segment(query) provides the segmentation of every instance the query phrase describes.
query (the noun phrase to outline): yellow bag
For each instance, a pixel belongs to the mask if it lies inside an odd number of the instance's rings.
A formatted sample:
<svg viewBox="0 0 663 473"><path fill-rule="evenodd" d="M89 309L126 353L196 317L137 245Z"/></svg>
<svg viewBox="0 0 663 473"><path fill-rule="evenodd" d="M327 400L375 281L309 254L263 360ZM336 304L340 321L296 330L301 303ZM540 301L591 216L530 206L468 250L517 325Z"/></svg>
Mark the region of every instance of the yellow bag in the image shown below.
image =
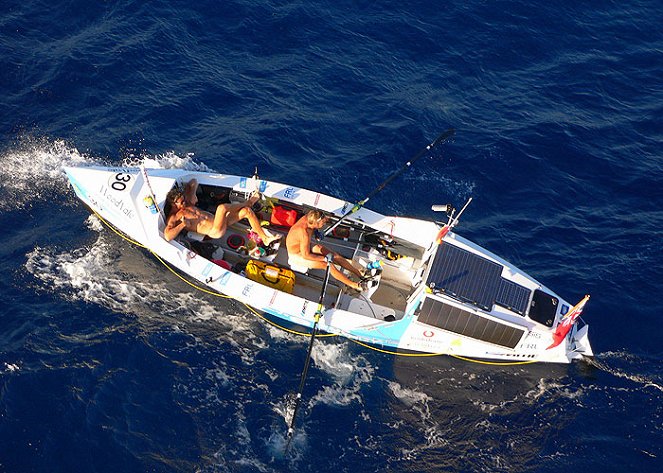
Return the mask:
<svg viewBox="0 0 663 473"><path fill-rule="evenodd" d="M250 260L247 264L245 269L246 277L257 282L291 294L294 288L295 280L295 275L292 270L271 265L259 260Z"/></svg>

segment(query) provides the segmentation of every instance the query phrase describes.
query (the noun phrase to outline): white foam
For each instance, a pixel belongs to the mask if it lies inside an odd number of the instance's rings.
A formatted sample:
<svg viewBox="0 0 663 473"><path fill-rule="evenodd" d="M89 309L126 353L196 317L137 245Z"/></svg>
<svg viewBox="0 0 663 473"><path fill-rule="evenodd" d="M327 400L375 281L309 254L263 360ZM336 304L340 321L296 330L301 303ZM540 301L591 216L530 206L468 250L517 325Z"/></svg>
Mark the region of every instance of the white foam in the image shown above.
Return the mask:
<svg viewBox="0 0 663 473"><path fill-rule="evenodd" d="M62 140L51 140L47 138L37 138L30 136L24 136L19 138L18 142L0 155L0 191L8 197L0 200L0 210L19 209L29 207L35 201L51 198L54 193L64 194L67 189L67 180L62 168L66 166L91 164L93 160L88 156Z"/></svg>
<svg viewBox="0 0 663 473"><path fill-rule="evenodd" d="M312 358L317 368L334 377L335 381L332 385L326 385L310 400L310 407L320 403L328 405L345 406L355 401L361 403L362 399L360 392L362 385L370 383L374 376L375 369L362 355L354 355L349 352L347 343L320 343L315 345L312 354Z"/></svg>
<svg viewBox="0 0 663 473"><path fill-rule="evenodd" d="M253 320L244 313L219 313L219 308L195 291L186 289L182 291L173 290L171 286L177 282L168 273L160 272L158 266L150 264L149 258L134 248L118 247L116 241L102 228L95 217L89 217L87 221L89 227L100 232L96 241L89 246L68 251L61 251L54 247L43 248L38 246L26 255L25 267L37 280L41 281L44 289L53 291L68 300L79 300L100 305L115 311L137 315L156 314L181 317L184 310L189 321L214 320L228 329L221 332L231 338L235 332L245 334L241 339L255 339L254 347L259 341L249 328ZM142 265L136 259L145 259Z"/></svg>
<svg viewBox="0 0 663 473"><path fill-rule="evenodd" d="M91 230L98 232L100 232L104 230L104 225L99 218L95 215L90 215L86 220L86 226Z"/></svg>
<svg viewBox="0 0 663 473"><path fill-rule="evenodd" d="M194 160L194 153L188 153L183 156L179 155L173 151L169 151L155 156L144 155L140 156L131 155L123 159L122 165L128 167L137 167L141 165L153 169L182 169L194 171L213 172L213 170L209 168L204 164L198 163Z"/></svg>
<svg viewBox="0 0 663 473"><path fill-rule="evenodd" d="M14 363L10 363L4 362L5 370L7 372L15 372L20 370L20 366Z"/></svg>
<svg viewBox="0 0 663 473"><path fill-rule="evenodd" d="M283 418L286 425L290 425L292 419L296 400L294 395L290 394L284 398L279 400L272 405L272 409L281 417Z"/></svg>
<svg viewBox="0 0 663 473"><path fill-rule="evenodd" d="M417 424L417 428L421 433L425 441L417 444L413 448L409 449L405 448L401 450L402 459L411 459L417 456L422 452L431 449L436 449L448 445L447 436L437 420L433 416L430 409L430 404L433 398L426 393L413 389L407 388L396 382L391 381L387 384L394 396L398 399L420 418L420 423ZM394 428L398 428L398 423L396 423Z"/></svg>
<svg viewBox="0 0 663 473"><path fill-rule="evenodd" d="M0 201L0 210L29 208L33 202L52 198L54 194L72 195L68 189L68 181L63 169L69 166L102 165L111 165L108 159L90 156L63 140L27 135L19 136L15 144L0 153L0 191L9 197ZM123 159L122 166L136 167L142 164L149 168L179 169L212 172L205 164L195 162L193 152L181 156L172 151L153 156L147 155L130 155Z"/></svg>
<svg viewBox="0 0 663 473"><path fill-rule="evenodd" d="M324 386L316 395L312 397L309 403L310 407L317 405L318 403L330 406L347 406L356 401L361 403L361 398L358 387L357 385L345 386L336 384L329 386Z"/></svg>
<svg viewBox="0 0 663 473"><path fill-rule="evenodd" d="M390 381L388 386L393 395L402 402L408 406L412 406L417 403L423 403L432 400L432 398L426 394L422 392L413 390L408 388L405 388L396 382Z"/></svg>
<svg viewBox="0 0 663 473"><path fill-rule="evenodd" d="M630 373L620 369L609 366L607 363L598 359L590 360L590 364L616 377L627 379L635 383L640 384L644 387L649 387L657 390L663 392L663 386L659 382L659 381L643 375L635 373ZM614 358L627 361L633 366L628 369L635 369L637 365L642 364L643 360L639 359L636 355L623 352L607 352L599 355L602 358ZM648 366L648 364L644 362L644 366Z"/></svg>
<svg viewBox="0 0 663 473"><path fill-rule="evenodd" d="M348 345L344 344L328 343L320 342L315 344L311 356L316 366L332 376L340 383L344 383L350 380L356 373L356 366L366 360L361 357L356 357L353 359L347 350Z"/></svg>
<svg viewBox="0 0 663 473"><path fill-rule="evenodd" d="M267 329L269 333L271 339L277 341L282 342L308 344L309 338L302 335L297 335L282 329L268 323Z"/></svg>

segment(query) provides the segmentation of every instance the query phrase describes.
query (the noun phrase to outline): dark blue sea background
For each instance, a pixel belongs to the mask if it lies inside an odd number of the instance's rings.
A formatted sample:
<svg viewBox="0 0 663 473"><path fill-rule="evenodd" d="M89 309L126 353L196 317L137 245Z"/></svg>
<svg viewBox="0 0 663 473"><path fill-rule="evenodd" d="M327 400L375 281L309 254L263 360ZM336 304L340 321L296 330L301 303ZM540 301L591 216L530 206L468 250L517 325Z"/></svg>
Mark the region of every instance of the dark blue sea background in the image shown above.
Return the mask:
<svg viewBox="0 0 663 473"><path fill-rule="evenodd" d="M600 2L447 1L82 1L3 0L0 6L0 246L0 472L584 472L663 472L663 65L663 8L660 1ZM284 456L286 399L297 389L309 339L269 326L242 305L198 292L167 271L154 257L117 236L91 217L68 186L62 170L64 165L141 163L251 175L256 165L262 178L295 184L357 202L450 126L456 129L455 139L428 154L368 203L378 212L434 219L430 205L474 199L456 231L522 268L572 302L592 294L583 316L596 354L595 362L564 365L487 366L446 357L418 358L388 356L336 337L317 340L293 444Z"/></svg>

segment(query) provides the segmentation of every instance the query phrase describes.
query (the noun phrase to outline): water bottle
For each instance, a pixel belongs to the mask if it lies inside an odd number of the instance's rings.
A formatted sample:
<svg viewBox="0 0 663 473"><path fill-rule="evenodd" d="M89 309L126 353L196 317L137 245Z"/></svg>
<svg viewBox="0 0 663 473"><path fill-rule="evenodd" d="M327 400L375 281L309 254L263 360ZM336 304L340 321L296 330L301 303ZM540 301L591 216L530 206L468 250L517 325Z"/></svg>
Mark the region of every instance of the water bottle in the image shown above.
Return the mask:
<svg viewBox="0 0 663 473"><path fill-rule="evenodd" d="M157 214L158 210L157 209L154 201L152 197L148 195L144 197L143 201L145 206L149 209L152 214Z"/></svg>

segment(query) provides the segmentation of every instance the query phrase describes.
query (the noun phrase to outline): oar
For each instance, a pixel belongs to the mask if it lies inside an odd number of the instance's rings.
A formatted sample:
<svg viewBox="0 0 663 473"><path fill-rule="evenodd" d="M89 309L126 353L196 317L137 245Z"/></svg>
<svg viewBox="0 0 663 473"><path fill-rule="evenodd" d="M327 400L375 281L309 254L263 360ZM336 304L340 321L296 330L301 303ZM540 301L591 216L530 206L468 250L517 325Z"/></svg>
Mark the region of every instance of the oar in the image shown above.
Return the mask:
<svg viewBox="0 0 663 473"><path fill-rule="evenodd" d="M343 221L348 217L358 211L373 197L382 190L390 183L408 169L409 169L411 165L423 156L434 147L441 143L445 142L455 134L455 130L450 128L437 137L433 142L428 145L406 163L398 170L389 177L363 199L357 203L345 214L323 233L323 237L328 235L330 233Z"/></svg>
<svg viewBox="0 0 663 473"><path fill-rule="evenodd" d="M286 453L294 434L294 428L296 417L302 398L302 394L307 376L308 369L310 364L312 349L316 334L318 321L322 315L323 303L330 275L331 263L333 259L333 255L330 253L325 256L327 263L326 270L323 282L318 305L314 317L314 324L312 330L311 337L303 370L301 376L300 383L295 403L294 409L287 434L288 439L285 448Z"/></svg>

